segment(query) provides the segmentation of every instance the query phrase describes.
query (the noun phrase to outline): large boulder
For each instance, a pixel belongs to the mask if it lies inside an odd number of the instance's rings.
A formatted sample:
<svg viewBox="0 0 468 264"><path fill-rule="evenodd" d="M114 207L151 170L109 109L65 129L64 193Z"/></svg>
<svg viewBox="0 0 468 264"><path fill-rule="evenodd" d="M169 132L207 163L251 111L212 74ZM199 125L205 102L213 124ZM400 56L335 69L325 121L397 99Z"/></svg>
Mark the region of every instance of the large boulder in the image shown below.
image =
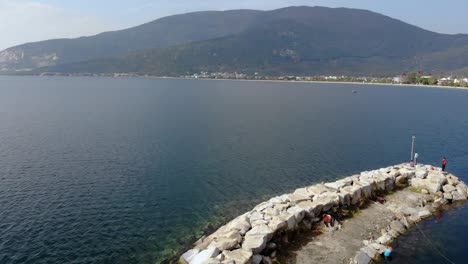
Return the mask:
<svg viewBox="0 0 468 264"><path fill-rule="evenodd" d="M257 211L252 211L252 212L249 217L250 222L253 222L259 220L264 220L263 214Z"/></svg>
<svg viewBox="0 0 468 264"><path fill-rule="evenodd" d="M220 250L217 248L209 248L200 252L192 258L192 260L188 263L191 264L203 264L220 254Z"/></svg>
<svg viewBox="0 0 468 264"><path fill-rule="evenodd" d="M383 235L377 239L377 243L378 242L383 245L385 245L393 240L392 239L390 236L386 235Z"/></svg>
<svg viewBox="0 0 468 264"><path fill-rule="evenodd" d="M434 194L441 190L443 183L444 185L444 180L435 178L431 179L427 178L428 179L413 178L411 181L411 185L416 188L421 189L425 189L429 191L430 193Z"/></svg>
<svg viewBox="0 0 468 264"><path fill-rule="evenodd" d="M450 193L456 190L456 189L453 185L447 184L443 186L442 189L444 193Z"/></svg>
<svg viewBox="0 0 468 264"><path fill-rule="evenodd" d="M315 195L314 194L308 191L307 188L299 188L294 191L294 194L298 194L302 196L307 196L305 197L311 198Z"/></svg>
<svg viewBox="0 0 468 264"><path fill-rule="evenodd" d="M315 217L314 212L314 205L312 201L303 201L299 203L298 202L297 206L304 210L311 218Z"/></svg>
<svg viewBox="0 0 468 264"><path fill-rule="evenodd" d="M424 168L418 168L417 170L416 168L415 177L419 178L424 179L428 176L428 171Z"/></svg>
<svg viewBox="0 0 468 264"><path fill-rule="evenodd" d="M354 186L359 187L361 190L361 196L366 197L371 197L375 188L376 185L374 180L370 181L371 180L362 179L362 181L356 181L354 182Z"/></svg>
<svg viewBox="0 0 468 264"><path fill-rule="evenodd" d="M419 211L418 216L423 219L428 217L432 215L430 211L427 209L423 209Z"/></svg>
<svg viewBox="0 0 468 264"><path fill-rule="evenodd" d="M200 253L200 249L192 249L190 250L189 250L182 255L179 261L180 262L186 264L190 263L190 262L196 255Z"/></svg>
<svg viewBox="0 0 468 264"><path fill-rule="evenodd" d="M314 208L317 206L322 208L323 211L327 211L331 209L332 207L337 206L339 205L339 201L340 201L338 194L334 193L325 193L317 197L313 200Z"/></svg>
<svg viewBox="0 0 468 264"><path fill-rule="evenodd" d="M324 186L335 191L340 189L346 186L351 186L353 182L353 178L351 177L346 177L348 178L341 179L334 182L327 183L323 184L326 185Z"/></svg>
<svg viewBox="0 0 468 264"><path fill-rule="evenodd" d="M323 184L318 184L308 187L307 190L308 192L313 194L315 195L319 195L329 191L329 189Z"/></svg>
<svg viewBox="0 0 468 264"><path fill-rule="evenodd" d="M369 264L371 261L371 257L370 257L365 253L361 251L359 251L359 253L355 256L354 261L354 263L359 264Z"/></svg>
<svg viewBox="0 0 468 264"><path fill-rule="evenodd" d="M444 175L440 172L430 172L427 177L428 180L436 181L440 181L444 186L447 182L447 179L445 175Z"/></svg>
<svg viewBox="0 0 468 264"><path fill-rule="evenodd" d="M373 258L377 255L377 251L372 247L371 246L367 246L360 249L360 251L364 252L366 254L371 258Z"/></svg>
<svg viewBox="0 0 468 264"><path fill-rule="evenodd" d="M372 243L368 246L372 247L375 250L380 254L381 254L385 251L387 247L381 244L376 243Z"/></svg>
<svg viewBox="0 0 468 264"><path fill-rule="evenodd" d="M286 222L287 224L287 230L292 230L296 229L298 222L297 224L296 218L294 215L286 212L278 216L278 220L279 218L282 222Z"/></svg>
<svg viewBox="0 0 468 264"><path fill-rule="evenodd" d="M462 196L467 197L468 195L467 190L467 186L463 183L459 183L459 185L458 183L456 187L458 194L459 192Z"/></svg>
<svg viewBox="0 0 468 264"><path fill-rule="evenodd" d="M294 215L296 219L297 224L298 223L302 221L306 213L306 210L302 208L301 207L296 205L296 206L291 207L287 209L287 212L290 214Z"/></svg>
<svg viewBox="0 0 468 264"><path fill-rule="evenodd" d="M289 202L288 197L286 194L283 195L271 198L269 201L270 202L273 204L285 203Z"/></svg>
<svg viewBox="0 0 468 264"><path fill-rule="evenodd" d="M453 201L463 201L467 199L468 198L464 195L463 195L457 191L453 191L452 194Z"/></svg>
<svg viewBox="0 0 468 264"><path fill-rule="evenodd" d="M223 251L223 255L225 256L225 261L229 261L231 260L235 262L235 264L247 264L252 262L253 253L249 250L241 249L236 249L238 250L228 251Z"/></svg>
<svg viewBox="0 0 468 264"><path fill-rule="evenodd" d="M443 193L443 198L450 201L453 200L453 197L451 193L449 193L445 192L447 193Z"/></svg>
<svg viewBox="0 0 468 264"><path fill-rule="evenodd" d="M275 205L272 202L268 201L267 202L263 202L254 207L253 211L257 211L259 212L263 211L267 208L271 208Z"/></svg>
<svg viewBox="0 0 468 264"><path fill-rule="evenodd" d="M361 188L358 186L352 185L354 186L349 186L342 188L341 193L345 194L345 193L350 195L351 199L351 203L352 205L356 205L359 201L361 198Z"/></svg>
<svg viewBox="0 0 468 264"><path fill-rule="evenodd" d="M220 237L215 238L210 244L209 247L215 247L221 250L221 251L226 250L230 250L235 248L238 246L242 239L242 237L239 231L232 231L225 234Z"/></svg>
<svg viewBox="0 0 468 264"><path fill-rule="evenodd" d="M288 225L287 221L284 220L279 218L280 217L273 217L273 219L268 223L268 227L274 232L280 232L287 229Z"/></svg>
<svg viewBox="0 0 468 264"><path fill-rule="evenodd" d="M311 200L311 196L314 196L312 195L306 195L298 193L293 193L288 195L289 199L292 203L296 204L303 201L309 201Z"/></svg>
<svg viewBox="0 0 468 264"><path fill-rule="evenodd" d="M249 230L250 230L251 226L250 223L244 218L240 217L235 219L234 220L227 224L226 229L229 231L239 231L240 234L243 235Z"/></svg>
<svg viewBox="0 0 468 264"><path fill-rule="evenodd" d="M255 254L259 254L266 246L266 244L268 241L266 236L260 235L254 235L248 236L246 235L244 240L242 244L242 249L252 252Z"/></svg>
<svg viewBox="0 0 468 264"><path fill-rule="evenodd" d="M340 205L344 205L348 206L351 205L351 195L349 193L345 192L344 192L340 190L340 192L338 194L339 199L339 203Z"/></svg>
<svg viewBox="0 0 468 264"><path fill-rule="evenodd" d="M269 216L271 217L276 216L280 214L280 211L276 208L268 208L264 210L264 215L265 213L264 218L265 216Z"/></svg>
<svg viewBox="0 0 468 264"><path fill-rule="evenodd" d="M415 173L415 169L410 167L404 167L406 168L401 168L399 171L400 175L405 177L410 178L414 177L416 172Z"/></svg>
<svg viewBox="0 0 468 264"><path fill-rule="evenodd" d="M395 231L401 234L403 234L405 231L405 227L403 223L398 220L395 220L390 223L390 228Z"/></svg>

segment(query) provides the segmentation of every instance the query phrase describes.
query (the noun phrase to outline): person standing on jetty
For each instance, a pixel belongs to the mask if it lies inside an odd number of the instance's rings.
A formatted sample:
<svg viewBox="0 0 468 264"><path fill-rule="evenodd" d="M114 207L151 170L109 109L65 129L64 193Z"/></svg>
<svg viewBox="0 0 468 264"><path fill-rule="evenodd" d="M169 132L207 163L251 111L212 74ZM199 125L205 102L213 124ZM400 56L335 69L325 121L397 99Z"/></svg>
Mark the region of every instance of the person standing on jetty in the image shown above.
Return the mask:
<svg viewBox="0 0 468 264"><path fill-rule="evenodd" d="M392 250L393 250L389 245L385 250L383 254L386 261L391 261L392 259Z"/></svg>
<svg viewBox="0 0 468 264"><path fill-rule="evenodd" d="M446 171L445 170L447 164L447 160L445 156L442 161L442 171Z"/></svg>

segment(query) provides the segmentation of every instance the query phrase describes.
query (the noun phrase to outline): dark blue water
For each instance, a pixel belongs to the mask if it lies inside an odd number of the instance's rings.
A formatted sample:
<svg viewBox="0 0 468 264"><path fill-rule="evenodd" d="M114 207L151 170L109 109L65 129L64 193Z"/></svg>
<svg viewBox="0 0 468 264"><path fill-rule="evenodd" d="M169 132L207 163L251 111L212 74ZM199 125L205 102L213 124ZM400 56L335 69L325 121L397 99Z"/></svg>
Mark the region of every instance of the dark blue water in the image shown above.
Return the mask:
<svg viewBox="0 0 468 264"><path fill-rule="evenodd" d="M1 77L0 86L0 263L157 263L173 255L208 228L221 223L265 199L312 183L334 179L364 170L376 168L406 161L410 157L409 146L413 133L417 136L417 148L421 162L438 164L442 156L448 156L449 170L467 180L468 174L466 163L468 156L468 91L461 90L352 85L148 79ZM468 232L465 228L451 233L450 240L460 244L466 243ZM446 252L453 259L463 264L462 249ZM463 222L467 208L455 212L448 218ZM435 230L441 226L429 223L427 227ZM447 230L456 230L451 224Z"/></svg>

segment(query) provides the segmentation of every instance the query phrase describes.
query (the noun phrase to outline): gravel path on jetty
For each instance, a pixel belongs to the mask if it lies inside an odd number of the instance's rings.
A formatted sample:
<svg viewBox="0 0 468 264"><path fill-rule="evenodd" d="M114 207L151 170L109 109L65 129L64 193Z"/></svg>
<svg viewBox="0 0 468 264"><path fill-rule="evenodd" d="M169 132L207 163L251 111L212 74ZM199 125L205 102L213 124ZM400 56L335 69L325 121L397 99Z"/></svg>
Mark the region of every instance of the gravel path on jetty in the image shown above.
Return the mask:
<svg viewBox="0 0 468 264"><path fill-rule="evenodd" d="M413 192L407 189L396 192L384 197L388 201L383 204L371 201L358 211L357 211L353 217L340 221L343 227L339 230L331 231L322 224L316 226L316 231L306 232L299 235L290 242L289 246L281 249L277 259L278 263L289 264L308 264L312 263L331 264L346 264L351 262L353 257L364 245L363 241L367 242L370 237L379 238L382 232L386 232L386 229L396 217L394 213L391 209L397 206L416 207L422 203L427 199L426 195Z"/></svg>

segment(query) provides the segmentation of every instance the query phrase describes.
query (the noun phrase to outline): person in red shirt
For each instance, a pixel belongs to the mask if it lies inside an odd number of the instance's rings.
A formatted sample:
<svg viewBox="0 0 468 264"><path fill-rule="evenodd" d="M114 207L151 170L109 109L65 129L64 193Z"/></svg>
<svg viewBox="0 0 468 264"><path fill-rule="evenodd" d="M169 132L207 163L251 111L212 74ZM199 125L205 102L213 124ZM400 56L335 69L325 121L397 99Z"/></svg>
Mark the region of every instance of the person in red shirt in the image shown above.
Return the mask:
<svg viewBox="0 0 468 264"><path fill-rule="evenodd" d="M444 157L442 161L442 171L446 171L445 170L447 164L447 161L445 157Z"/></svg>
<svg viewBox="0 0 468 264"><path fill-rule="evenodd" d="M326 227L334 227L334 222L335 222L333 217L332 216L328 214L325 214L322 216L322 220Z"/></svg>

